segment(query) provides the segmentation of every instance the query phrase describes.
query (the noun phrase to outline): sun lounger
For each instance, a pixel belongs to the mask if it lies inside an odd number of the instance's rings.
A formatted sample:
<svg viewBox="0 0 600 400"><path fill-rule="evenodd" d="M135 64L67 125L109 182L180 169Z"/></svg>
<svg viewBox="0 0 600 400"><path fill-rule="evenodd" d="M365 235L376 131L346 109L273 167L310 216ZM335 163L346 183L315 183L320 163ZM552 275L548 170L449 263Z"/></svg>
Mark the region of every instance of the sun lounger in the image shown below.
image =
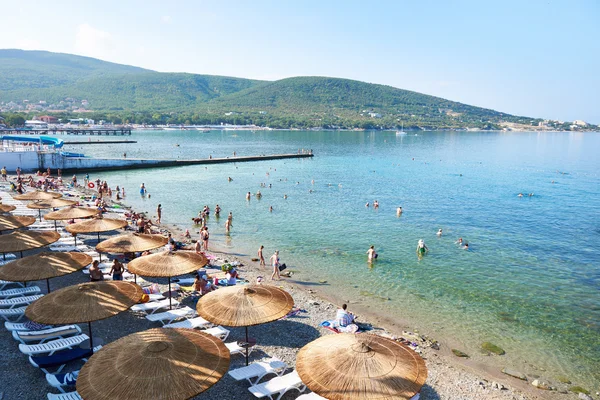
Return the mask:
<svg viewBox="0 0 600 400"><path fill-rule="evenodd" d="M40 369L47 374L52 373L47 369L52 368L58 368L54 373L58 373L70 362L78 360L88 361L86 360L95 352L101 349L102 346L98 346L93 349L93 353L89 348L81 349L80 347L56 353L50 356L30 356L29 359L30 363L35 367Z"/></svg>
<svg viewBox="0 0 600 400"><path fill-rule="evenodd" d="M259 398L267 397L272 400L278 400L287 392L291 390L297 390L302 393L306 388L295 370L285 375L276 377L266 382L256 385L251 386L248 390L256 397Z"/></svg>
<svg viewBox="0 0 600 400"><path fill-rule="evenodd" d="M169 308L170 304L169 298L162 300L156 301L152 301L145 303L137 304L131 307L130 309L135 312L142 312L151 315L160 309ZM174 308L178 307L179 303L177 300L173 299L172 298L171 303Z"/></svg>
<svg viewBox="0 0 600 400"><path fill-rule="evenodd" d="M213 325L208 321L203 318L199 316L179 322L167 324L162 327L165 328L186 328L190 329L203 328Z"/></svg>
<svg viewBox="0 0 600 400"><path fill-rule="evenodd" d="M225 341L229 335L230 331L226 329L221 326L216 326L211 328L210 328L203 331L203 332L219 338L223 341Z"/></svg>
<svg viewBox="0 0 600 400"><path fill-rule="evenodd" d="M16 282L10 281L0 280L0 293L8 286L15 285L23 287L25 285L21 282ZM0 256L0 260L2 260L3 265L8 262L13 261L8 259L7 258L6 263Z"/></svg>
<svg viewBox="0 0 600 400"><path fill-rule="evenodd" d="M28 331L30 330L26 327L26 323L16 323L7 321L3 323L5 327L8 331Z"/></svg>
<svg viewBox="0 0 600 400"><path fill-rule="evenodd" d="M9 317L10 318L16 318L13 322L18 322L24 315L26 308L27 307L20 307L18 308L4 309L0 309L0 317L1 317L6 321L10 321Z"/></svg>
<svg viewBox="0 0 600 400"><path fill-rule="evenodd" d="M82 400L82 397L78 394L79 393L75 391L73 392L57 394L48 393L47 395L47 399L50 400Z"/></svg>
<svg viewBox="0 0 600 400"><path fill-rule="evenodd" d="M276 358L272 358L265 361L256 362L245 367L242 367L228 372L231 377L237 381L247 380L251 385L255 385L265 376L269 374L275 374L279 376L284 372L287 367L286 363Z"/></svg>
<svg viewBox="0 0 600 400"><path fill-rule="evenodd" d="M327 400L327 399L313 392L310 392L312 393L302 395L296 398L296 400Z"/></svg>
<svg viewBox="0 0 600 400"><path fill-rule="evenodd" d="M57 339L61 339L72 335L81 334L81 329L76 325L67 325L58 327L34 331L15 330L11 332L14 339L24 344L28 342L38 341L41 344L48 340Z"/></svg>
<svg viewBox="0 0 600 400"><path fill-rule="evenodd" d="M41 294L39 295L26 296L7 298L9 299L0 299L0 308L13 308L24 305L29 305L34 301L44 296Z"/></svg>
<svg viewBox="0 0 600 400"><path fill-rule="evenodd" d="M229 343L225 343L225 345L228 349L230 351L230 355L232 356L238 354L246 355L245 354L246 349L238 344L238 342L231 342ZM248 355L252 354L253 347L248 348Z"/></svg>
<svg viewBox="0 0 600 400"><path fill-rule="evenodd" d="M79 335L66 338L53 340L46 343L40 344L34 344L30 345L24 344L19 344L19 350L23 353L27 355L34 355L48 353L48 355L52 355L57 351L71 349L75 346L80 345L81 343L90 338L85 334L81 334Z"/></svg>
<svg viewBox="0 0 600 400"><path fill-rule="evenodd" d="M57 389L62 393L66 393L65 392L64 386L75 386L78 374L80 370L68 373L52 374L46 374L46 379L49 385Z"/></svg>
<svg viewBox="0 0 600 400"><path fill-rule="evenodd" d="M38 286L30 286L28 287L24 287L13 289L9 289L0 291L0 298L5 299L10 297L19 296L26 296L35 294L41 291Z"/></svg>
<svg viewBox="0 0 600 400"><path fill-rule="evenodd" d="M184 307L159 313L152 314L145 316L148 320L153 322L160 321L163 325L170 324L175 320L180 318L184 318L189 316L193 316L196 312L192 308L185 306Z"/></svg>

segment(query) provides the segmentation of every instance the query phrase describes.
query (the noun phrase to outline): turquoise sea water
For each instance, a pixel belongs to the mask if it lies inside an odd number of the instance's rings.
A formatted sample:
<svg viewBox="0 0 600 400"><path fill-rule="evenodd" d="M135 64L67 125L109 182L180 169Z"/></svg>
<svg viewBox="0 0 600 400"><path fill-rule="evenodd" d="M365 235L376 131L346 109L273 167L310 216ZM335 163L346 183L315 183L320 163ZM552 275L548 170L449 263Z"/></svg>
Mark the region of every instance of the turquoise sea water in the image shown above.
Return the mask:
<svg viewBox="0 0 600 400"><path fill-rule="evenodd" d="M419 322L424 331L449 339L452 344L474 354L482 341L491 341L507 350L507 356L493 361L523 369L543 368L548 379L567 374L575 383L593 385L600 377L600 133L577 133L420 132L398 137L392 132L236 131L201 133L190 131L133 132L138 144L97 146L68 146L93 156L118 156L127 151L128 158L200 158L230 156L297 152L301 148L314 150L314 159L289 160L98 173L94 175L126 188L128 204L153 214L158 202L163 204L163 221L191 228L191 218L205 205L221 204L225 215L232 210L234 218L231 237L224 236L224 218L210 220L211 239L253 256L261 243L268 254L279 248L282 260L298 272L294 278L316 282L327 280L330 292L372 307L381 312ZM380 255L373 268L366 263L366 251L372 243ZM414 250L421 237L429 247L429 253L419 261ZM137 192L143 181L152 197L142 199ZM245 192L262 191L262 199L245 200ZM472 248L464 252L454 242L461 236ZM378 199L381 208L364 207ZM401 217L396 216L397 205L405 209ZM444 233L440 238L435 235L440 227ZM264 182L273 188L259 187Z"/></svg>

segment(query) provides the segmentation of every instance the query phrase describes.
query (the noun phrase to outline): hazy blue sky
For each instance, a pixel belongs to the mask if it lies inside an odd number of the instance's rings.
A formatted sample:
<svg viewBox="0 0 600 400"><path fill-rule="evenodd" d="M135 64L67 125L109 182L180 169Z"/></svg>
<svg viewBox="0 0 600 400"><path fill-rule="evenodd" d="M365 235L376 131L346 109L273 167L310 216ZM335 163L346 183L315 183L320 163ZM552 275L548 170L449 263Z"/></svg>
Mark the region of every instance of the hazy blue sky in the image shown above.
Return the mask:
<svg viewBox="0 0 600 400"><path fill-rule="evenodd" d="M270 80L299 75L334 76L390 85L515 114L566 120L581 119L600 124L600 0L528 1L477 1L446 0L380 1L325 0L267 1L157 1L145 0L57 1L2 2L2 20L0 26L0 48L38 49L76 54L168 72L174 71L224 75Z"/></svg>

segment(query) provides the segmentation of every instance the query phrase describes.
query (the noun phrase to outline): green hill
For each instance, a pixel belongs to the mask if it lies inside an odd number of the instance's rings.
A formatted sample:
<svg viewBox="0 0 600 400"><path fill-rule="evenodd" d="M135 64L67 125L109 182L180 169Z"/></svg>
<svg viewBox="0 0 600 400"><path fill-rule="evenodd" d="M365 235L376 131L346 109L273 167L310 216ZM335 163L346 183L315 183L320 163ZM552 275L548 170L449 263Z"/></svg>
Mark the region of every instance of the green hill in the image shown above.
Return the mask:
<svg viewBox="0 0 600 400"><path fill-rule="evenodd" d="M510 115L397 88L345 79L322 77L298 77L269 82L238 78L181 73L161 73L136 67L112 63L86 57L40 51L0 50L0 109L4 112L28 110L32 112L47 113L49 107L66 111L58 115L74 115L83 100L87 100L87 109L93 111L95 119L141 123L186 123L209 124L221 123L252 124L281 128L292 127L392 128L402 124L407 128L495 128L501 123L510 122L528 125L537 124L535 119Z"/></svg>

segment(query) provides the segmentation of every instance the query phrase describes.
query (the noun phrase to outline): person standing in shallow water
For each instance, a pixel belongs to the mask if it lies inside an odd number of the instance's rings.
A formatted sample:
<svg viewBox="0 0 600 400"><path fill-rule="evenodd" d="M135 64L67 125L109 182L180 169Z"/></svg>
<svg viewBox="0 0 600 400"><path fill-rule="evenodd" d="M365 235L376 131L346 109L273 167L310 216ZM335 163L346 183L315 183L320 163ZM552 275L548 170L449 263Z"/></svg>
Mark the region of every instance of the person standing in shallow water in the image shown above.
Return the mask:
<svg viewBox="0 0 600 400"><path fill-rule="evenodd" d="M161 204L158 204L156 212L157 212L157 223L160 224L161 222L162 212L162 208Z"/></svg>
<svg viewBox="0 0 600 400"><path fill-rule="evenodd" d="M369 263L372 263L378 256L375 250L374 251L374 246L372 245L367 252L368 260Z"/></svg>
<svg viewBox="0 0 600 400"><path fill-rule="evenodd" d="M266 266L264 258L263 253L264 246L262 244L259 249L257 254L260 262L260 266Z"/></svg>

